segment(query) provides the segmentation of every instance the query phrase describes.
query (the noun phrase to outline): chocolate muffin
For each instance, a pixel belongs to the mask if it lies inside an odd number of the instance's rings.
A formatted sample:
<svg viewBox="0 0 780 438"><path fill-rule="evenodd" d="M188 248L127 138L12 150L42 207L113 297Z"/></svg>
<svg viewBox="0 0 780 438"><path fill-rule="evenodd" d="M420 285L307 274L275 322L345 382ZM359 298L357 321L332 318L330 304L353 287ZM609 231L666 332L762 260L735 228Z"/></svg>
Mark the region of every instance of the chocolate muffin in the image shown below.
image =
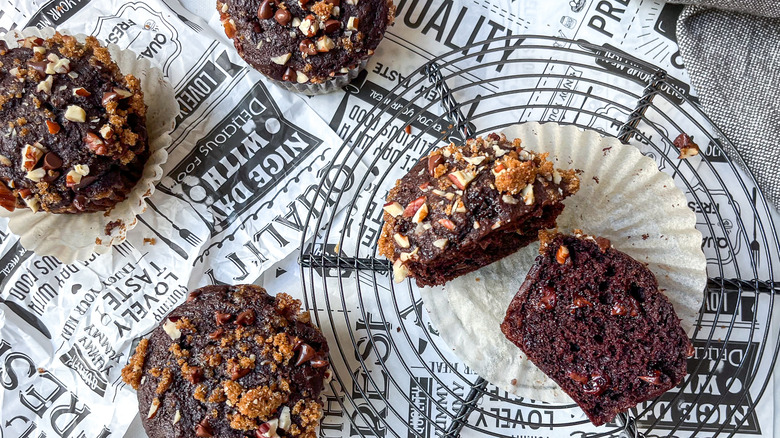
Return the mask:
<svg viewBox="0 0 780 438"><path fill-rule="evenodd" d="M187 436L231 438L258 437L294 437L315 438L322 411L321 391L329 374L328 346L321 332L311 324L308 312L301 312L300 302L283 293L270 297L263 288L251 285L209 286L191 292L186 302L171 312L147 339L142 339L122 373L123 380L138 391L139 408L145 430L151 438L183 437Z"/></svg>
<svg viewBox="0 0 780 438"><path fill-rule="evenodd" d="M579 180L574 170L556 170L545 154L536 154L523 149L519 138L509 142L504 135L491 134L484 138L468 140L465 146L448 145L423 158L389 192L384 209L384 224L378 245L380 254L393 261L394 281L399 282L408 276L414 277L419 286L437 285L491 263L508 255L536 240L539 229L554 227L556 219L565 206L560 201L579 190Z"/></svg>
<svg viewBox="0 0 780 438"><path fill-rule="evenodd" d="M9 48L0 40L0 147L0 205L9 210L23 207L55 213L82 213L108 210L126 198L141 176L149 154L145 116L146 108L139 80L131 75L123 76L105 48L93 37L88 37L83 45L75 37L57 34L48 39L30 37L19 41L19 47Z"/></svg>
<svg viewBox="0 0 780 438"><path fill-rule="evenodd" d="M686 374L686 361L693 353L693 347L682 328L671 303L658 289L656 278L648 268L626 254L612 248L608 240L583 235L579 232L573 236L542 233L540 254L519 291L510 304L500 328L506 337L520 348L536 366L556 382L578 404L596 426L610 421L618 414L642 402L659 396L680 383Z"/></svg>
<svg viewBox="0 0 780 438"><path fill-rule="evenodd" d="M227 36L232 39L240 56L253 67L289 90L313 94L333 91L347 84L350 79L355 77L382 39L387 28L393 21L395 8L390 0L217 0L217 8Z"/></svg>

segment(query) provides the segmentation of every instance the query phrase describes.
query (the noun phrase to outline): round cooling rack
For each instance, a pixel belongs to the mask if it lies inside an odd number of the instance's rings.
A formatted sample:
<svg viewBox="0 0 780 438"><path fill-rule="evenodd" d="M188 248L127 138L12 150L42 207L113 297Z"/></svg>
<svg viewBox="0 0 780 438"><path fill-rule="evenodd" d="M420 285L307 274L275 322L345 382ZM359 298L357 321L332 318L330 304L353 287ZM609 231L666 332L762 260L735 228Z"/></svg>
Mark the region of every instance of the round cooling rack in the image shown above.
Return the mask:
<svg viewBox="0 0 780 438"><path fill-rule="evenodd" d="M480 42L438 57L409 75L405 82L388 91L366 83L348 86L346 97L358 118L356 127L347 135L339 156L328 166L307 218L300 256L305 303L329 340L334 374L322 426L325 436L437 437L474 436L678 437L731 435L759 430L757 404L769 387L778 351L778 325L774 313L774 293L780 289L773 281L780 245L768 204L731 144L700 110L685 84L653 66L624 53L583 42L540 36L513 36ZM575 405L553 405L511 395L495 388L463 365L439 337L411 280L393 284L389 261L377 256L376 244L382 222L382 204L388 190L421 157L445 141L461 141L466 137L490 133L526 121L553 121L601 131L638 146L685 193L703 236L709 281L693 338L697 354L688 362L688 375L679 387L624 414L613 423L595 428ZM682 161L672 142L682 132L692 135L703 151L699 156ZM362 100L370 94L371 105Z"/></svg>

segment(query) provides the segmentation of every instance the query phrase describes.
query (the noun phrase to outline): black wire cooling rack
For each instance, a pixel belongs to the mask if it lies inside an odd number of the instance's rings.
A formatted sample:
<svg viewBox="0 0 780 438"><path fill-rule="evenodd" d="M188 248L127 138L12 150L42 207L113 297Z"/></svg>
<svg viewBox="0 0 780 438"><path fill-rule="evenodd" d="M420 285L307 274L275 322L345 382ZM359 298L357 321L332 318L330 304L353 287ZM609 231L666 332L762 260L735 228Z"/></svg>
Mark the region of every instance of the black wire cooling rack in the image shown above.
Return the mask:
<svg viewBox="0 0 780 438"><path fill-rule="evenodd" d="M374 107L365 106L358 125L347 135L339 156L328 166L306 221L300 256L305 302L331 343L331 362L335 370L323 430L334 429L341 435L394 437L529 436L540 429L548 435L585 437L732 436L738 432L757 433L756 405L768 388L779 347L773 308L778 285L773 281L780 245L768 204L729 141L703 114L680 81L651 65L621 52L583 42L542 36L513 36L480 42L442 55L420 68L392 90L371 89ZM554 121L595 129L625 141L632 140L688 195L689 207L696 211L708 263L708 283L694 338L697 356L689 361L688 375L678 390L646 403L593 432L575 405L551 405L503 393L466 369L444 345L428 321L419 293L411 281L393 284L388 260L377 258L376 245L386 191L421 157L444 142L492 132L522 121ZM702 149L701 161L679 160L671 141L681 132L692 134ZM347 87L354 94L363 84Z"/></svg>

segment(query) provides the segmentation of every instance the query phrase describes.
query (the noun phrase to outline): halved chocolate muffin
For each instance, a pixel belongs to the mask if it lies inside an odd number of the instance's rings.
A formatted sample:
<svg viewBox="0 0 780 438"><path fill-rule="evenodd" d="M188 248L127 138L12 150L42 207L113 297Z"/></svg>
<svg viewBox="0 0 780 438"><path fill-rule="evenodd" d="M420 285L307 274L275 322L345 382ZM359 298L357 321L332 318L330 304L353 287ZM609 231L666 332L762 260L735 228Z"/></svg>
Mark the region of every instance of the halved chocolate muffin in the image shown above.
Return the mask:
<svg viewBox="0 0 780 438"><path fill-rule="evenodd" d="M671 303L658 288L656 278L646 266L612 247L607 239L588 237L577 231L574 236L541 232L540 254L522 286L510 304L500 328L506 337L520 348L536 366L552 379L578 404L596 426L610 421L619 413L660 395L679 384L685 376L687 358L693 354L693 348L683 329Z"/></svg>
<svg viewBox="0 0 780 438"><path fill-rule="evenodd" d="M309 314L300 310L300 302L283 293L271 296L258 286L239 285L235 286L208 286L191 292L186 302L171 312L151 334L140 342L128 364L122 371L123 380L138 391L139 408L145 430L151 438L169 438L190 436L232 438L294 437L315 438L322 411L320 396L329 372L327 342L320 331L310 323Z"/></svg>
<svg viewBox="0 0 780 438"><path fill-rule="evenodd" d="M464 146L449 145L433 152L419 162L390 190L384 209L384 224L378 245L380 254L392 260L395 281L399 282L408 276L414 277L418 285L437 285L496 261L535 241L539 230L554 227L556 219L565 206L560 202L578 190L580 184L575 170L556 170L545 154L535 154L522 148L519 138L509 142L504 135L491 134L486 137L468 140Z"/></svg>
<svg viewBox="0 0 780 438"><path fill-rule="evenodd" d="M23 207L55 213L76 213L108 210L126 197L140 178L149 155L146 125L146 107L139 80L131 75L123 76L105 48L93 37L88 37L83 45L74 37L58 34L48 39L30 37L20 41L20 46L10 49L0 40L0 164L0 205L8 210Z"/></svg>
<svg viewBox="0 0 780 438"><path fill-rule="evenodd" d="M395 9L391 0L217 0L217 8L227 36L232 39L239 55L254 68L287 89L312 94L333 91L347 84L349 78L354 78L381 41L388 26L393 22Z"/></svg>

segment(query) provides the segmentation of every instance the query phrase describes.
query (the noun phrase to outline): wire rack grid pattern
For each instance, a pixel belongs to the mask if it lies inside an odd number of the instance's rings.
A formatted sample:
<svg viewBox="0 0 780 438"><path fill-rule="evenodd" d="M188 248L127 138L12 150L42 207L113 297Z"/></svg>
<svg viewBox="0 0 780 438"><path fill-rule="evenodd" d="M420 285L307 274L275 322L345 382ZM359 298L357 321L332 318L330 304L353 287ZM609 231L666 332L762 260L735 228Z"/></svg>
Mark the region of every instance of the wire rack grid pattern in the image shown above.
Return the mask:
<svg viewBox="0 0 780 438"><path fill-rule="evenodd" d="M577 411L574 405L551 405L494 391L483 379L464 371L428 325L417 289L409 281L393 285L388 261L376 256L376 238L371 226L381 219L381 212L370 206L382 200L401 170L405 171L415 163L401 160L406 155L422 157L443 141L454 141L499 130L516 122L549 119L554 112L561 122L597 129L626 141L633 139L647 146L643 153L652 156L686 193L693 209L700 212L697 227L705 237L721 243L708 258L707 309L700 312L694 337L697 351L715 353L690 360L688 374L680 389L663 399L644 404L587 437L694 436L731 436L754 419L756 404L766 391L779 350L774 317L774 294L779 291L771 265L777 261L780 246L769 208L751 175L740 171L741 161L733 146L665 72L629 55L584 42L541 36L510 36L477 43L438 57L408 76L407 80L379 98L345 139L341 152L325 173L345 176L322 182L306 222L300 257L305 303L332 344L331 357L336 372L331 385L335 400L353 436L426 437L430 436L505 436L505 431L472 420L477 417L524 429L533 425L528 418L505 418L499 411L482 408L483 401L554 412L550 427L577 437L577 426L587 424L580 416L558 414ZM726 382L723 393L714 399L700 390L716 382L716 370L727 362L728 345L748 345L732 372L744 377ZM678 132L697 132L697 144L709 144L699 166L678 158L671 142ZM460 391L417 353L421 344L447 367ZM378 340L387 345L387 354L369 358L357 353L366 341L375 348ZM714 408L704 412L692 412L704 396ZM722 202L723 196L748 200L749 211L739 211L746 203ZM752 320L733 310L752 306ZM356 185L358 195L345 197L346 185ZM362 174L351 173L362 162L370 170ZM416 131L403 141L406 125L413 125ZM348 212L346 220L334 220L341 209ZM442 402L442 396L455 399L457 403ZM363 326L363 334L355 331L356 324ZM484 105L493 99L502 105ZM674 420L663 422L674 411ZM419 406L422 398L430 409Z"/></svg>

